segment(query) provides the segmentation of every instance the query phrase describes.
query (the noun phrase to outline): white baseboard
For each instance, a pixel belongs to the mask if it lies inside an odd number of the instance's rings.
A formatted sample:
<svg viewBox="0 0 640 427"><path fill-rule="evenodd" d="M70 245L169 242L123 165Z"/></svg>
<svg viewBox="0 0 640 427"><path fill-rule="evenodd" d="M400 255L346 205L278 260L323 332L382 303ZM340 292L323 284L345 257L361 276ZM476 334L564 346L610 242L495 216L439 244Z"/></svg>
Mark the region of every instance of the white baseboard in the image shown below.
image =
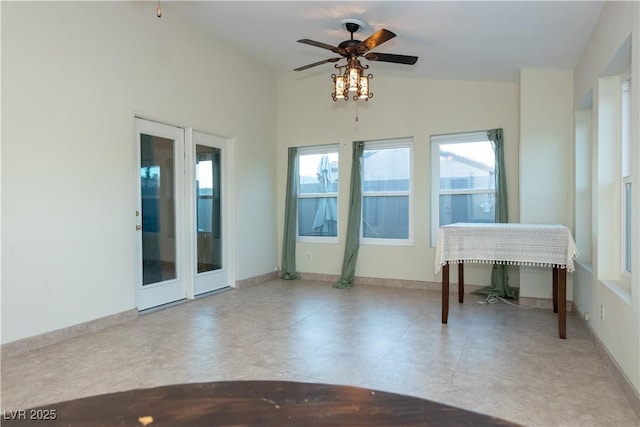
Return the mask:
<svg viewBox="0 0 640 427"><path fill-rule="evenodd" d="M436 291L440 292L442 288L441 282L435 282L414 280L396 279L367 277L355 276L352 284L357 285L382 286L413 289L420 289ZM335 283L340 279L340 275L325 274L317 273L299 273L301 279L313 281L323 281ZM484 287L479 285L465 284L464 289L464 294L471 293ZM457 293L458 289L457 281L450 283L450 293Z"/></svg>
<svg viewBox="0 0 640 427"><path fill-rule="evenodd" d="M519 297L518 301L518 305L522 307L530 308L545 309L553 309L553 300L548 298ZM573 311L573 301L566 301L566 308L567 312Z"/></svg>
<svg viewBox="0 0 640 427"><path fill-rule="evenodd" d="M584 320L584 314L576 306L575 308L576 312L581 320L589 338L597 352L602 358L605 364L613 376L615 380L629 401L632 408L638 417L640 417L640 392L636 390L632 383L617 362L592 328L588 321Z"/></svg>
<svg viewBox="0 0 640 427"><path fill-rule="evenodd" d="M280 273L281 272L277 271L272 272L236 281L236 288L240 289L250 286L258 285L266 282L278 279Z"/></svg>
<svg viewBox="0 0 640 427"><path fill-rule="evenodd" d="M137 318L140 314L136 308L133 309L67 327L3 344L0 347L1 358L13 356L41 348L69 339L91 333ZM239 288L263 283L278 278L278 272L273 272L259 276L237 281L235 285Z"/></svg>
<svg viewBox="0 0 640 427"><path fill-rule="evenodd" d="M0 347L2 358L16 355L41 348L50 345L69 339L95 332L133 319L138 317L138 310L136 308L126 311L103 317L67 327L34 336L21 339L3 344Z"/></svg>

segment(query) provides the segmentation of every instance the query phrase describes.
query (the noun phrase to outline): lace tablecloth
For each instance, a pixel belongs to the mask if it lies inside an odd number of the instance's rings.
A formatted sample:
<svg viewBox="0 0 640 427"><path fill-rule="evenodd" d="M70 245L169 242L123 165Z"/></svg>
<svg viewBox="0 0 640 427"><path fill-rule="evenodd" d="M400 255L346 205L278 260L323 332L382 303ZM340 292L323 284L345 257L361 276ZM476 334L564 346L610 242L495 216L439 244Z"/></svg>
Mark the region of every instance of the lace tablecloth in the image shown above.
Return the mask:
<svg viewBox="0 0 640 427"><path fill-rule="evenodd" d="M456 223L440 227L436 250L435 265L435 272L438 273L447 262L453 264L462 262L469 263L497 263L517 265L566 268L568 272L573 272L577 249L570 231L566 226L560 225L527 224L511 223L489 224Z"/></svg>

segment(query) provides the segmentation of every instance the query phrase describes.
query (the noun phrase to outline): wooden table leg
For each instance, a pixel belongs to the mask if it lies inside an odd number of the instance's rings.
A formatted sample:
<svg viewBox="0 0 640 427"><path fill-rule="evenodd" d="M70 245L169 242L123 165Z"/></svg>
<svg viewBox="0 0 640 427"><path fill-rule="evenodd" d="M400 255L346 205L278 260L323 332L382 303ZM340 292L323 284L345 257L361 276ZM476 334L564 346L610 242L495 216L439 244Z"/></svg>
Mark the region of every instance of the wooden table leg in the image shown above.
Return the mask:
<svg viewBox="0 0 640 427"><path fill-rule="evenodd" d="M559 270L558 266L554 266L552 271L552 275L553 291L552 289L553 297L553 309L554 313L558 313L558 282Z"/></svg>
<svg viewBox="0 0 640 427"><path fill-rule="evenodd" d="M458 297L459 303L463 303L464 295L464 269L463 265L464 265L461 261L458 265Z"/></svg>
<svg viewBox="0 0 640 427"><path fill-rule="evenodd" d="M566 339L566 272L566 268L559 268L558 281L558 314L559 336L562 339Z"/></svg>
<svg viewBox="0 0 640 427"><path fill-rule="evenodd" d="M447 262L442 268L442 323L446 324L448 320L449 295L449 263Z"/></svg>

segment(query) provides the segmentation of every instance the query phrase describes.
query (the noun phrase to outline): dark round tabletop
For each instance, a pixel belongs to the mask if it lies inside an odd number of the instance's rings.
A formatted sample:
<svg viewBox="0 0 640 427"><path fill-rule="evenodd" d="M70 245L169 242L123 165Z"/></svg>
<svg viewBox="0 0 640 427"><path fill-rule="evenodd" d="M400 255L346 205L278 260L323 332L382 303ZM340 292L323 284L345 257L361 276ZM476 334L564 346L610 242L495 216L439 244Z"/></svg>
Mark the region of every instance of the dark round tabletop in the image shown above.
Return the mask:
<svg viewBox="0 0 640 427"><path fill-rule="evenodd" d="M229 381L223 382L181 384L120 392L77 399L25 410L3 410L2 426L80 426L84 427L105 426L185 426L424 426L514 426L515 424L493 417L424 399L381 391L348 386L281 381Z"/></svg>

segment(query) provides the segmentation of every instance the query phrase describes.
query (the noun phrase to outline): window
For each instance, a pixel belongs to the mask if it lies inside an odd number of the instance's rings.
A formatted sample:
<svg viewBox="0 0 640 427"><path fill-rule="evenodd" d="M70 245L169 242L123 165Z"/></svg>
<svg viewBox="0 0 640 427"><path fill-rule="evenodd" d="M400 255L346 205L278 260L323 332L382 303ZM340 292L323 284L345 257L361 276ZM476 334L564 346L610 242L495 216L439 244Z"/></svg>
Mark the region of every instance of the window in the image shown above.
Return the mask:
<svg viewBox="0 0 640 427"><path fill-rule="evenodd" d="M412 238L412 233L410 217L411 207L412 177L412 141L405 139L401 140L367 142L364 147L363 158L362 209L361 239L363 243L394 244L408 244Z"/></svg>
<svg viewBox="0 0 640 427"><path fill-rule="evenodd" d="M621 138L621 181L622 187L621 191L622 195L621 200L622 204L621 209L622 216L621 220L622 262L622 272L627 275L631 273L631 254L632 240L631 233L632 211L631 206L632 202L631 153L631 140L630 136L631 128L631 80L628 78L622 80L621 89L621 112L620 116Z"/></svg>
<svg viewBox="0 0 640 427"><path fill-rule="evenodd" d="M319 237L322 242L332 239L337 241L338 211L337 207L338 185L338 145L304 148L298 149L298 240L313 240Z"/></svg>
<svg viewBox="0 0 640 427"><path fill-rule="evenodd" d="M630 95L631 81L625 77L626 73L598 78L597 132L597 150L596 187L597 203L593 203L597 213L596 230L597 240L596 245L599 255L596 260L597 264L597 278L602 281L609 282L620 286L628 292L631 286L631 253L634 243L631 228L638 221L632 219L631 192L635 191L631 169L632 164L630 155L631 147L630 135L631 117ZM638 212L632 212L637 217Z"/></svg>
<svg viewBox="0 0 640 427"><path fill-rule="evenodd" d="M431 137L431 179L432 183L431 212L431 245L435 246L440 226L458 222L475 223L495 223L495 156L491 141L488 140L486 132L474 132L471 133L440 135Z"/></svg>

